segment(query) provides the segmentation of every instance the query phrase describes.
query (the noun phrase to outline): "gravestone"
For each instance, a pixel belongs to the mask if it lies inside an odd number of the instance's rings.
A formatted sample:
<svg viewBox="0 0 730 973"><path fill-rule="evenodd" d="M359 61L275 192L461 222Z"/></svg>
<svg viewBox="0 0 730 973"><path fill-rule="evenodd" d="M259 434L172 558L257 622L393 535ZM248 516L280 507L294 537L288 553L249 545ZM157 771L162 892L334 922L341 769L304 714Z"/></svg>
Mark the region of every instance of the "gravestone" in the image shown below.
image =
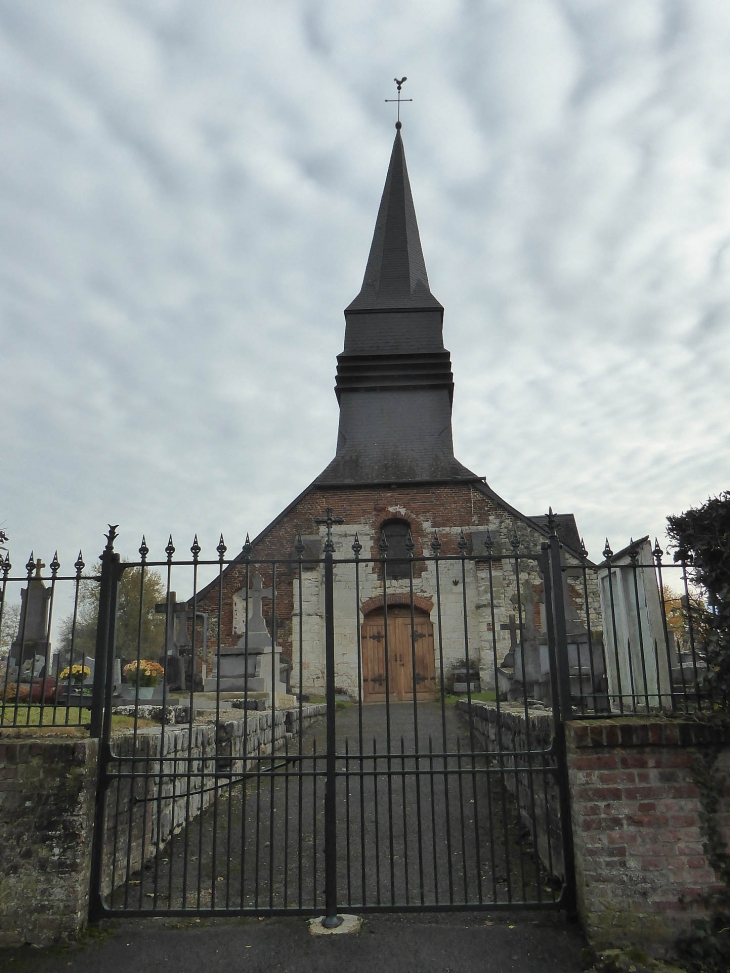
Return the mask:
<svg viewBox="0 0 730 973"><path fill-rule="evenodd" d="M572 603L568 585L568 571L563 573L563 592L565 611L568 665L569 669L571 697L582 706L587 705L589 709L606 712L610 710L609 700L606 691L607 685L604 655L603 641L599 634L591 636Z"/></svg>
<svg viewBox="0 0 730 973"><path fill-rule="evenodd" d="M165 650L165 681L170 689L181 690L185 688L184 682L185 678L183 656L188 653L190 646L188 635L188 620L191 614L186 602L176 602L176 591L169 591L166 602L155 605L155 612L166 615Z"/></svg>
<svg viewBox="0 0 730 973"><path fill-rule="evenodd" d="M271 598L274 591L270 588L265 588L261 576L257 574L253 576L249 597L250 613L246 626L246 630L235 646L221 647L212 676L206 683L206 687L228 692L238 691L286 693L286 685L281 679L281 649L274 643L272 648L272 638L263 615L262 598ZM245 598L245 590L238 595Z"/></svg>
<svg viewBox="0 0 730 973"><path fill-rule="evenodd" d="M514 662L511 685L508 690L508 698L512 700L520 700L526 697L544 702L550 700L550 672L549 657L546 638L538 630L534 620L535 605L532 582L525 578L522 595L522 605L524 618L520 638L514 649Z"/></svg>
<svg viewBox="0 0 730 973"><path fill-rule="evenodd" d="M21 589L21 611L17 635L10 648L10 665L20 667L22 672L24 665L30 673L31 667L35 675L40 675L48 663L50 655L50 643L48 639L48 613L52 591L46 587L41 575L44 565L40 558L36 560L35 575L30 580L27 588ZM26 681L30 681L29 675Z"/></svg>

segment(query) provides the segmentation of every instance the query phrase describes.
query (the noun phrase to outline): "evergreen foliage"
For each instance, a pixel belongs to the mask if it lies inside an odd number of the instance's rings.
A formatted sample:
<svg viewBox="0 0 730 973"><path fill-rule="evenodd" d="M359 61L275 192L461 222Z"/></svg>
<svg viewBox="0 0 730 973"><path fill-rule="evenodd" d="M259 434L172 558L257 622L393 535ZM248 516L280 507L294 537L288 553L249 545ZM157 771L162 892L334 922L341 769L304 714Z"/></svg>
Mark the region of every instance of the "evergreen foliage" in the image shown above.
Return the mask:
<svg viewBox="0 0 730 973"><path fill-rule="evenodd" d="M709 679L717 701L726 705L730 697L730 492L726 491L697 508L692 508L680 515L668 517L667 533L676 546L675 561L683 561L689 566L693 582L706 593L706 609L702 616L703 641L709 669Z"/></svg>

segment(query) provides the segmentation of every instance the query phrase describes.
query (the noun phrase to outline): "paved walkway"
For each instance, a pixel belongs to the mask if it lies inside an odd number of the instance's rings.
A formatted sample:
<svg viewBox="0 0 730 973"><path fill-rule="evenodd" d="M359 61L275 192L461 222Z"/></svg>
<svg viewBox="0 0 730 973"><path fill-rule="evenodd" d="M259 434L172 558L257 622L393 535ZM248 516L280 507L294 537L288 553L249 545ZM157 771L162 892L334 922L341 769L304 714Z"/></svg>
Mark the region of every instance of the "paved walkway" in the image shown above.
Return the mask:
<svg viewBox="0 0 730 973"><path fill-rule="evenodd" d="M305 920L293 918L181 921L160 918L108 923L99 939L90 939L84 944L49 951L27 948L14 951L0 951L1 973L132 973L240 973L434 973L582 973L581 955L584 942L577 927L558 915L522 913L518 915L465 913L412 916L387 915L367 918L360 933L346 936L311 937Z"/></svg>

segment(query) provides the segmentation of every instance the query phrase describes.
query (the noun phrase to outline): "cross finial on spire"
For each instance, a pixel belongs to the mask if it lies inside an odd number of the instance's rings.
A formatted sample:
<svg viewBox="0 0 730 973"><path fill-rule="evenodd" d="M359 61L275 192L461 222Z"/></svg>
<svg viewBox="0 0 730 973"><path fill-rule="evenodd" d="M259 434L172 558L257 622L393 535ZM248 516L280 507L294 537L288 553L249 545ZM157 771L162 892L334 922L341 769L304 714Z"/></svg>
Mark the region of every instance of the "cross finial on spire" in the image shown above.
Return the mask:
<svg viewBox="0 0 730 973"><path fill-rule="evenodd" d="M397 86L397 99L385 99L385 102L393 102L397 103L397 121L395 126L398 131L401 127L400 116L400 108L401 102L411 102L414 100L401 98L401 92L403 83L408 80L406 76L405 76L399 80L396 77L394 80Z"/></svg>

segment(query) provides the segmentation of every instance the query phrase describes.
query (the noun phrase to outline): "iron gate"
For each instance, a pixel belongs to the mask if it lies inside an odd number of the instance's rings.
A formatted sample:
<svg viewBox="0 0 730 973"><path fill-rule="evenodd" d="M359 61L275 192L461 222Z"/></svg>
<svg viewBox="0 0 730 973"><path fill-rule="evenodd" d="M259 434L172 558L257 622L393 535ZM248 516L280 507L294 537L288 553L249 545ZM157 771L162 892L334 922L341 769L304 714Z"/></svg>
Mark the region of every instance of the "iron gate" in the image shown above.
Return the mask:
<svg viewBox="0 0 730 973"><path fill-rule="evenodd" d="M196 538L189 558L177 560L171 538L164 561L151 560L144 539L136 562L122 562L114 549L114 528L102 557L92 733L99 732L102 747L92 868L91 916L164 915L322 914L334 925L338 912L572 907L573 871L562 719L571 706L568 668L557 660L568 651L560 545L555 531L539 552L522 553L516 533L509 548L487 537L476 551L462 534L447 545L435 534L427 555L416 556L409 536L404 556L395 558L383 537L379 550L364 552L357 536L344 538L330 509L322 520L324 545L320 552L298 537L291 557L256 560L249 544L231 560L221 537L216 560L204 560ZM525 698L507 703L498 683L506 631L525 645L538 615L550 672L541 711L528 704L530 658L520 647L512 670ZM160 664L166 674L147 700L155 668L147 665L145 581L157 575L167 595L157 610L166 627ZM117 637L125 610L117 595L124 572L134 572L139 584L134 657L118 659ZM175 590L193 591L186 603L176 602ZM495 689L478 681L491 671Z"/></svg>

